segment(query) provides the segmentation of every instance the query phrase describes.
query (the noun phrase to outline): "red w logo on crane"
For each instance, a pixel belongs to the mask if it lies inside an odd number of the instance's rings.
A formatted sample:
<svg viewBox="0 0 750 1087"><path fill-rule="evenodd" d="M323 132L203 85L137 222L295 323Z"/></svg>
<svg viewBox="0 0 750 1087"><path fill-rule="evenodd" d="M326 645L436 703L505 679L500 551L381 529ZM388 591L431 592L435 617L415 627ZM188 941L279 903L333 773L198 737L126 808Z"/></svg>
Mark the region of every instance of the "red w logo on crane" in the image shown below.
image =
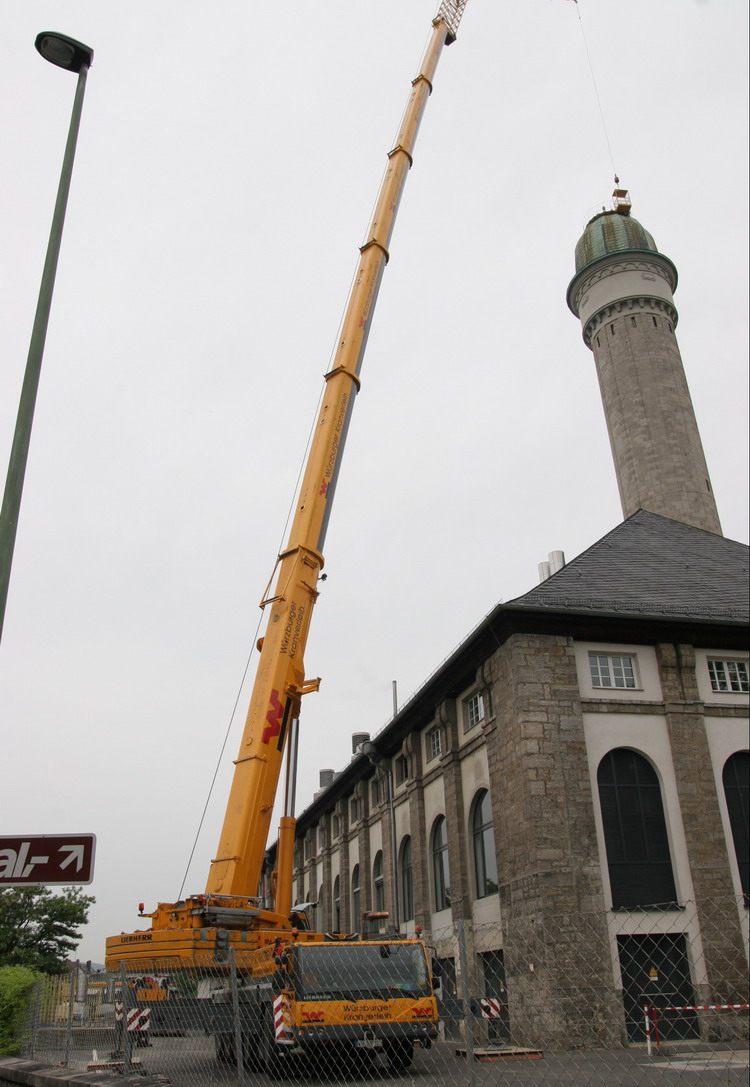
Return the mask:
<svg viewBox="0 0 750 1087"><path fill-rule="evenodd" d="M267 745L272 738L278 736L280 732L283 709L283 705L279 699L279 692L272 689L270 703L271 707L266 715L267 727L263 729L262 738L262 742Z"/></svg>

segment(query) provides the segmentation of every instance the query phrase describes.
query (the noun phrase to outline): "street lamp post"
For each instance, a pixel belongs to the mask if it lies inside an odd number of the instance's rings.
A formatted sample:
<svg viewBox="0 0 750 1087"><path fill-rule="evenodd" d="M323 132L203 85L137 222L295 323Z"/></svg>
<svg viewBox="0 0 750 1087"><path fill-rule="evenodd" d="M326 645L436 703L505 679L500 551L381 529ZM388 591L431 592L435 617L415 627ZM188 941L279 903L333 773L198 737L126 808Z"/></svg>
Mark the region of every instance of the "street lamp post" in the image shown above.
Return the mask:
<svg viewBox="0 0 750 1087"><path fill-rule="evenodd" d="M79 75L56 200L19 405L0 518L0 639L3 629L10 575L33 419L56 272L88 70L93 61L93 49L63 34L44 32L37 36L35 45L40 54L51 63Z"/></svg>

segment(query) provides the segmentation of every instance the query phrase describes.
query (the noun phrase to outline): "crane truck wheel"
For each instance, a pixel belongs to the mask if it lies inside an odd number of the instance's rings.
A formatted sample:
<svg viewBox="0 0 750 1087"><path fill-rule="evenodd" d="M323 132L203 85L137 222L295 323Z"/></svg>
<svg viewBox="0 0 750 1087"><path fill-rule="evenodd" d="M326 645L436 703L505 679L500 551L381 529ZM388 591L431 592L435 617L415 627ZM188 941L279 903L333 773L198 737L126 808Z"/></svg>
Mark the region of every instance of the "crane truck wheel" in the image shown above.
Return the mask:
<svg viewBox="0 0 750 1087"><path fill-rule="evenodd" d="M413 1044L410 1039L400 1039L387 1043L385 1050L385 1056L389 1070L394 1071L401 1071L406 1069L412 1064L414 1053Z"/></svg>

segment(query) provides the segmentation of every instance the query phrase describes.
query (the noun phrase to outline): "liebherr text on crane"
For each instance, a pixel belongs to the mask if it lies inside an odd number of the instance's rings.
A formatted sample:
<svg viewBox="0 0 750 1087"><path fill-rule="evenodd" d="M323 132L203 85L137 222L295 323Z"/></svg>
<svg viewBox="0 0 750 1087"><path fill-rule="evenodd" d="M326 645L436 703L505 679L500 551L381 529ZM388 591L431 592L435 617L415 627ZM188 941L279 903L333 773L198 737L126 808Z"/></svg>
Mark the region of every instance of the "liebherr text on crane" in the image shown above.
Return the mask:
<svg viewBox="0 0 750 1087"><path fill-rule="evenodd" d="M294 1056L347 1049L372 1054L382 1053L392 1068L403 1068L411 1062L415 1043L427 1046L438 1034L438 1012L428 951L419 937L311 932L305 908L292 906L295 823L293 814L298 724L302 695L318 689L320 680L306 677L303 658L323 564L323 546L370 326L404 184L412 161L414 145L443 46L454 41L467 0L443 0L432 23L432 30L388 162L359 259L308 457L287 545L277 559L274 591L265 593L261 605L268 618L259 646L259 661L216 856L211 865L205 892L171 903L159 903L150 914L151 928L107 939L106 964L133 976L170 974L196 965L220 977L228 975L230 958L241 979L241 1038L227 1028L220 1006L229 999L219 980L210 1000L201 1001L220 1058L233 1059L239 1039L246 1064L264 1065L270 1079ZM278 835L274 909L263 908L258 893L270 823L285 751L288 755L285 804Z"/></svg>

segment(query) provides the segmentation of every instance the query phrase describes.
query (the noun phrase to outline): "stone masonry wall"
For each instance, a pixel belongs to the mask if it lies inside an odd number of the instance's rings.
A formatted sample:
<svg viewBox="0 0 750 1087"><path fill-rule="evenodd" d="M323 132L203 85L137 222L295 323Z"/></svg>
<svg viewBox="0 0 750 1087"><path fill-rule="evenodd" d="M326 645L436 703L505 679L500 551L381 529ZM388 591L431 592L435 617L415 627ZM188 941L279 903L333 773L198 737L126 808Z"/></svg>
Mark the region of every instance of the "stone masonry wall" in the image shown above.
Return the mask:
<svg viewBox="0 0 750 1087"><path fill-rule="evenodd" d="M562 636L514 635L493 657L493 700L497 724L488 749L499 879L499 889L511 1023L536 1023L539 1037L526 1037L526 1044L571 1046L609 1043L619 1040L623 1031L622 1006L616 997L608 947L595 824L576 668L572 640Z"/></svg>
<svg viewBox="0 0 750 1087"><path fill-rule="evenodd" d="M706 1003L741 1003L747 1001L747 967L739 921L733 925L730 919L736 915L734 888L732 884L726 840L717 798L715 782L704 722L704 705L699 696L695 667L695 654L693 646L663 644L656 646L676 781L708 976L708 984L698 997Z"/></svg>
<svg viewBox="0 0 750 1087"><path fill-rule="evenodd" d="M627 518L641 508L719 534L721 529L698 428L671 317L647 298L614 304L591 340L624 514Z"/></svg>

